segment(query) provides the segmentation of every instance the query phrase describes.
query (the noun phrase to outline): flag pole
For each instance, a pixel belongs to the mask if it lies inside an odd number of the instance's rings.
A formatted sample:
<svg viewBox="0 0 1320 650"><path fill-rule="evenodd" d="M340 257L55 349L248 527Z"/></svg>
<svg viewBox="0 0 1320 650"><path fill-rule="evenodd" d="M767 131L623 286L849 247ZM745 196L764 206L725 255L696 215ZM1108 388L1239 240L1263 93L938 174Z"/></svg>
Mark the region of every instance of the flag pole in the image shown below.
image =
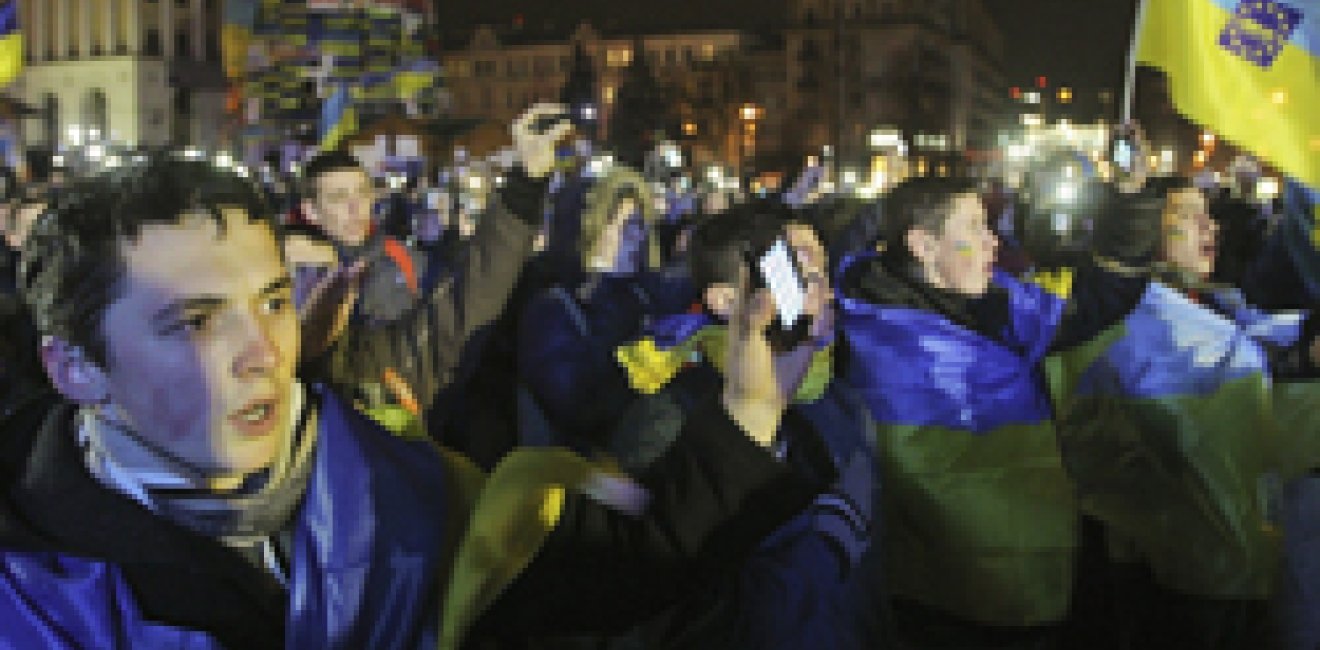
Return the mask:
<svg viewBox="0 0 1320 650"><path fill-rule="evenodd" d="M1135 95L1137 49L1144 22L1147 0L1138 0L1133 31L1131 35L1127 61L1121 112L1121 123L1126 124L1130 122L1132 118Z"/></svg>

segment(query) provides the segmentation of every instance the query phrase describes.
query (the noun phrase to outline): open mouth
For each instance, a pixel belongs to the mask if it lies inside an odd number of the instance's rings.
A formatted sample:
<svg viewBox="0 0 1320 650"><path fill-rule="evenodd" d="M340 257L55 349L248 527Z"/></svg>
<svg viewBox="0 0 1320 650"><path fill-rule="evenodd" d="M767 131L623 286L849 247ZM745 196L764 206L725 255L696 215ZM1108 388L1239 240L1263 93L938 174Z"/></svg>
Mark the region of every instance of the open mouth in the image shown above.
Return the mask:
<svg viewBox="0 0 1320 650"><path fill-rule="evenodd" d="M261 436L269 433L275 422L277 401L272 398L255 400L242 409L231 414L228 419L233 424L243 433L250 436Z"/></svg>

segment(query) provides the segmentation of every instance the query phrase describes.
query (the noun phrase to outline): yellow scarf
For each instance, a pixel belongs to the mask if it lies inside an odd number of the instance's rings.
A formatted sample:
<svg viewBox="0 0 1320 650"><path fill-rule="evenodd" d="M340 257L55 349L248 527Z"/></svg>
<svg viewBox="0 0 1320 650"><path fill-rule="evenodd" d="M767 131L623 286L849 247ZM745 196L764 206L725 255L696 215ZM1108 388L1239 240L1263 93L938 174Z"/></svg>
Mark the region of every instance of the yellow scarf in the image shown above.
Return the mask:
<svg viewBox="0 0 1320 650"><path fill-rule="evenodd" d="M673 380L686 364L710 361L722 375L725 371L727 340L727 328L723 325L708 325L678 345L664 349L658 348L654 340L650 337L616 348L616 358L623 368L633 389L644 394L654 394ZM832 345L814 352L809 369L794 395L794 403L811 403L822 397L832 378Z"/></svg>

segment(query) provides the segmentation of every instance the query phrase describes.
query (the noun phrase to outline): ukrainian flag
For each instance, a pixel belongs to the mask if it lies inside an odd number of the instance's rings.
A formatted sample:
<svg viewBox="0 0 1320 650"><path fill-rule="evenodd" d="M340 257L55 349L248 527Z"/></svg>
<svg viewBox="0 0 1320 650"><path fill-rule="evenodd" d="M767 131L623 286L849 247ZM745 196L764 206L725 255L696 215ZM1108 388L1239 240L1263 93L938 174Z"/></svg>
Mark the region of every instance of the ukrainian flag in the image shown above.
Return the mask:
<svg viewBox="0 0 1320 650"><path fill-rule="evenodd" d="M18 76L22 69L23 59L23 41L19 26L18 5L12 0L0 0L0 85L10 83Z"/></svg>
<svg viewBox="0 0 1320 650"><path fill-rule="evenodd" d="M1129 541L1163 586L1182 593L1215 598L1261 598L1269 595L1278 557L1278 541L1264 506L1272 499L1265 476L1275 472L1293 476L1320 463L1320 422L1314 416L1320 397L1317 384L1275 382L1270 374L1268 348L1295 346L1303 332L1304 312L1265 313L1250 307L1235 289L1207 291L1201 297L1212 309L1161 283L1152 282L1141 301L1124 320L1084 345L1051 357L1046 363L1055 392L1060 447L1084 511L1103 521L1114 538Z"/></svg>
<svg viewBox="0 0 1320 650"><path fill-rule="evenodd" d="M333 149L340 145L345 138L355 133L358 128L356 110L353 104L352 94L348 85L341 85L324 104L321 117L320 146L323 151Z"/></svg>
<svg viewBox="0 0 1320 650"><path fill-rule="evenodd" d="M401 68L396 74L393 81L398 98L405 101L414 97L422 91L435 85L439 72L439 66L433 61L426 59L416 59Z"/></svg>
<svg viewBox="0 0 1320 650"><path fill-rule="evenodd" d="M1172 100L1181 112L1313 188L1320 187L1320 72L1320 0L1145 0L1136 41L1136 61L1162 69L1168 75Z"/></svg>
<svg viewBox="0 0 1320 650"><path fill-rule="evenodd" d="M228 0L225 4L225 10L221 36L224 67L226 76L231 79L241 78L246 72L249 46L253 35L253 29L256 18L257 6L255 0Z"/></svg>
<svg viewBox="0 0 1320 650"><path fill-rule="evenodd" d="M1040 288L997 274L994 282L1008 294L1012 320L999 339L990 339L935 312L895 305L871 304L845 295L838 297L838 322L848 359L841 379L864 399L876 424L877 454L886 482L884 507L890 588L901 596L979 623L1006 626L1049 624L1066 617L1072 586L1078 534L1077 503L1060 454L1051 408L1036 369L1053 339L1065 307L1064 301ZM877 264L874 254L841 262L840 275L851 263Z"/></svg>

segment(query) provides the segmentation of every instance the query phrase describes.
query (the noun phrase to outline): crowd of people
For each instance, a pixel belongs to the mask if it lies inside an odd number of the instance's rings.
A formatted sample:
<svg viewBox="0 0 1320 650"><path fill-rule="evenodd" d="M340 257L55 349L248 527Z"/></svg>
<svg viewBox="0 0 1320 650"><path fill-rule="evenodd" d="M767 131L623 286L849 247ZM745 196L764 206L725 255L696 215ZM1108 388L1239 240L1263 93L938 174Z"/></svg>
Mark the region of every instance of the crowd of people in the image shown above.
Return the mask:
<svg viewBox="0 0 1320 650"><path fill-rule="evenodd" d="M650 178L621 166L602 175L556 153L571 125L551 120L562 108L538 104L511 125L516 161L473 214L438 219L415 198L383 198L365 167L345 151L322 151L304 167L295 199L276 197L234 170L166 151L147 152L122 167L63 179L4 177L0 295L0 647L453 648L1317 649L1320 642L1320 319L1313 317L1317 249L1291 226L1313 207L1291 201L1271 220L1236 191L1211 191L1179 178L1088 179L1084 234L1059 244L1043 170L1016 196L956 178L910 178L873 202L771 195L671 209ZM777 250L787 251L795 293L762 265Z"/></svg>

